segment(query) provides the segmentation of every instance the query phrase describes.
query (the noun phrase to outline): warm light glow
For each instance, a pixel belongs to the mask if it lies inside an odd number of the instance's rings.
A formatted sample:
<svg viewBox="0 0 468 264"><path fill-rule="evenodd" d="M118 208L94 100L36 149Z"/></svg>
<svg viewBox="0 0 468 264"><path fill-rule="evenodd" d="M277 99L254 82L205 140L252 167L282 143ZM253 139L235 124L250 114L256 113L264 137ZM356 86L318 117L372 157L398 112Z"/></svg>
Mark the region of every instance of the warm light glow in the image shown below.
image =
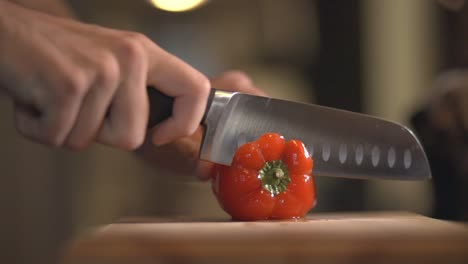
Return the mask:
<svg viewBox="0 0 468 264"><path fill-rule="evenodd" d="M173 12L181 12L191 10L198 7L207 1L205 0L150 0L151 3L156 7L163 10Z"/></svg>

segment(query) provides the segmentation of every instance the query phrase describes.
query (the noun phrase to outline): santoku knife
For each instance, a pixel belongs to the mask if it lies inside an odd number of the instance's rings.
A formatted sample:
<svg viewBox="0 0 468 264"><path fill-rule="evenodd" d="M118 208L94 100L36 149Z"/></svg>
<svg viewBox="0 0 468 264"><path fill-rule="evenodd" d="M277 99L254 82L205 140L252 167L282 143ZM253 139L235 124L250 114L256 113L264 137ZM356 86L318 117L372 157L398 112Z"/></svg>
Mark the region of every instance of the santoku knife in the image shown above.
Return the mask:
<svg viewBox="0 0 468 264"><path fill-rule="evenodd" d="M297 103L278 99L212 89L210 94L202 123L205 129L200 151L200 159L216 163L230 165L235 152L240 145L255 139L266 132L275 132L282 135L287 139L298 139L302 141L313 157L314 163L313 174L317 176L326 176L350 178L370 179L422 180L431 178L431 173L426 155L418 140L411 130L399 124L363 114L310 104ZM150 113L149 128L171 116L173 99L159 92L153 88L148 88L150 103Z"/></svg>

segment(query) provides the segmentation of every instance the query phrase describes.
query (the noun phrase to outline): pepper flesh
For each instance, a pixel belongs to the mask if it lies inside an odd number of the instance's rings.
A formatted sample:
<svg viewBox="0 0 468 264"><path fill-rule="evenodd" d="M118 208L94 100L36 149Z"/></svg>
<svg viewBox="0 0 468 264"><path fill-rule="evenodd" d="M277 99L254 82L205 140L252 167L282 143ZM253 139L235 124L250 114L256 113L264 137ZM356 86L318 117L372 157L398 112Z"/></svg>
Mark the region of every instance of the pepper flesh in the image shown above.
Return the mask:
<svg viewBox="0 0 468 264"><path fill-rule="evenodd" d="M281 135L274 133L268 133L263 135L255 141L244 144L236 152L231 166L215 165L212 177L212 188L222 208L236 220L294 219L303 217L315 204L316 200L314 179L312 175L313 161L303 143L298 140L285 141Z"/></svg>

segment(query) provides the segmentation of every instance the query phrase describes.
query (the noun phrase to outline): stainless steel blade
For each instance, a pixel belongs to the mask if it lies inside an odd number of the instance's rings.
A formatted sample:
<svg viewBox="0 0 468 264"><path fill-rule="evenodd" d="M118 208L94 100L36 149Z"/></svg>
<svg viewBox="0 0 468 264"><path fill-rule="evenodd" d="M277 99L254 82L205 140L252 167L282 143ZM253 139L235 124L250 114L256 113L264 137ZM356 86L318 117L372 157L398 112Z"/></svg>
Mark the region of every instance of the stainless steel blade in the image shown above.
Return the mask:
<svg viewBox="0 0 468 264"><path fill-rule="evenodd" d="M223 164L229 165L237 148L248 141L252 141L264 133L269 132L281 133L287 139L297 139L302 140L314 159L313 175L351 178L372 179L381 178L385 179L414 180L427 179L432 177L426 156L422 147L415 135L406 127L395 123L362 114L315 105L304 104L269 98L249 95L240 93L233 93L216 90L204 122L207 127L200 154L201 159Z"/></svg>

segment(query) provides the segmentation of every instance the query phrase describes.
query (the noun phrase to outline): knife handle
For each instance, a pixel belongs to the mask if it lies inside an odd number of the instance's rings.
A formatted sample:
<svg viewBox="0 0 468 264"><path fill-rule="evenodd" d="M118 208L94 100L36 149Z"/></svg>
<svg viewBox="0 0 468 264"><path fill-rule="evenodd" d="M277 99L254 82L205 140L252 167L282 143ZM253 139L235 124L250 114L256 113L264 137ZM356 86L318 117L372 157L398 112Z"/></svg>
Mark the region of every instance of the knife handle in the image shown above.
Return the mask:
<svg viewBox="0 0 468 264"><path fill-rule="evenodd" d="M154 88L149 86L147 90L149 101L149 113L148 128L151 128L160 123L171 116L173 107L174 100L175 99L162 93L158 90Z"/></svg>
<svg viewBox="0 0 468 264"><path fill-rule="evenodd" d="M149 108L150 112L149 113L148 128L151 128L168 118L172 115L172 111L174 102L174 98L173 98L162 93L158 90L152 87L148 86L147 90L149 101ZM209 106L210 106L216 91L215 89L211 89L209 97L207 102L207 106L203 117L201 123L204 124L208 110Z"/></svg>

